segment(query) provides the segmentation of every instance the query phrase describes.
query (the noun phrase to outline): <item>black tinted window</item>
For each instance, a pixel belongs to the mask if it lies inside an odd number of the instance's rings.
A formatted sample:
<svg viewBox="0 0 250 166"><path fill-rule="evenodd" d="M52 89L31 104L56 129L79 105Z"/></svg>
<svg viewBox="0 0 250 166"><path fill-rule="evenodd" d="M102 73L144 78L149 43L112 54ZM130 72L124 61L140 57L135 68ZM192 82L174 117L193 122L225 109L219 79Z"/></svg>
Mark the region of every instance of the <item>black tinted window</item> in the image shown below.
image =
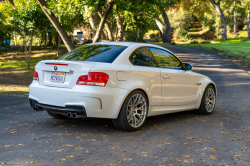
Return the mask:
<svg viewBox="0 0 250 166"><path fill-rule="evenodd" d="M171 54L166 51L160 49L154 48L149 48L153 55L159 67L163 68L176 69L182 69L182 64L175 56Z"/></svg>
<svg viewBox="0 0 250 166"><path fill-rule="evenodd" d="M139 48L135 51L133 53L130 57L130 60L133 65L142 66L157 67L157 65L151 53L148 49L148 48L143 47L145 48Z"/></svg>
<svg viewBox="0 0 250 166"><path fill-rule="evenodd" d="M123 51L127 48L126 46L108 45L86 45L79 47L59 58L59 60L63 60L82 61L88 61L99 62L112 63L120 54Z"/></svg>

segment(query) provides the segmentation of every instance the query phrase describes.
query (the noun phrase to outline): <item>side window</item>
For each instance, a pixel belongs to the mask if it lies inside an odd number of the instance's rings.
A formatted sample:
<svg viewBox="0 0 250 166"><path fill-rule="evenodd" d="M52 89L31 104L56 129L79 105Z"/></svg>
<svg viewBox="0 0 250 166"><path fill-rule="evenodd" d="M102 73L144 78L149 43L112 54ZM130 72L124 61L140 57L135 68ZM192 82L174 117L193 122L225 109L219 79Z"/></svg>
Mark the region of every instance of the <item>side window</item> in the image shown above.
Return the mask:
<svg viewBox="0 0 250 166"><path fill-rule="evenodd" d="M140 66L157 67L157 63L156 63L154 58L148 48L144 47L143 48L139 48L133 52L131 56L130 55L130 60L133 65Z"/></svg>
<svg viewBox="0 0 250 166"><path fill-rule="evenodd" d="M149 48L153 55L157 63L160 68L179 69L180 71L182 68L182 64L175 56L171 54L166 51L160 49L154 48Z"/></svg>

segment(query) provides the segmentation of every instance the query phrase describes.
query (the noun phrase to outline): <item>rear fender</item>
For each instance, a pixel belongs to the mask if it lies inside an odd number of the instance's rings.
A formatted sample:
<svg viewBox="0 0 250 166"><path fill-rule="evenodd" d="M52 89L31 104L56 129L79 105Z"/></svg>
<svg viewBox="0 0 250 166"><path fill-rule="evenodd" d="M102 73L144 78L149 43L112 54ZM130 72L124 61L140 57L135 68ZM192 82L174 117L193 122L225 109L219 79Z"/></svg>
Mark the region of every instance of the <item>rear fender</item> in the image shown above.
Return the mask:
<svg viewBox="0 0 250 166"><path fill-rule="evenodd" d="M121 101L122 104L120 106L118 112L117 110L116 118L118 118L120 111L127 97L132 91L136 90L140 90L145 92L146 98L147 96L149 107L151 103L151 101L149 99L147 90L146 89L146 88L140 86L137 86L133 87L131 90L130 89L124 97L122 103Z"/></svg>

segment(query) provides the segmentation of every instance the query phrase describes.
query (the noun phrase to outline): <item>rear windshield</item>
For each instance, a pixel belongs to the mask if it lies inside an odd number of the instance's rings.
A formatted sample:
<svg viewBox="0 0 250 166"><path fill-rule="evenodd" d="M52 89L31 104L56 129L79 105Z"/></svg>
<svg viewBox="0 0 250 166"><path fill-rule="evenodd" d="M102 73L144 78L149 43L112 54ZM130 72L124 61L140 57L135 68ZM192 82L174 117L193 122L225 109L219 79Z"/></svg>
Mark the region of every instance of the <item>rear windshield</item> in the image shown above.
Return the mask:
<svg viewBox="0 0 250 166"><path fill-rule="evenodd" d="M79 47L59 58L59 60L63 60L82 61L87 61L98 62L111 63L119 56L121 52L125 50L127 48L126 46L110 45L85 45L80 47Z"/></svg>

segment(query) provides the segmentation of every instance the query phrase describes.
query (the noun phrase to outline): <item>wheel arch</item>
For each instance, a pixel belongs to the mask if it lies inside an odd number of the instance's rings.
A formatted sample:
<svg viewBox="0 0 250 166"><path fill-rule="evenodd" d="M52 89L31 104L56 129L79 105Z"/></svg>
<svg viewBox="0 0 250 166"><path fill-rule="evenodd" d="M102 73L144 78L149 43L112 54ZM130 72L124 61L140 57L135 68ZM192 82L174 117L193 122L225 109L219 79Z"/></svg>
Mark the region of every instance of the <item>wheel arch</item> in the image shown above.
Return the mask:
<svg viewBox="0 0 250 166"><path fill-rule="evenodd" d="M217 95L217 89L215 83L211 83L213 82L210 83L206 86L212 85L214 87L216 95Z"/></svg>
<svg viewBox="0 0 250 166"><path fill-rule="evenodd" d="M203 95L205 90L209 85L213 86L215 90L216 97L217 99L217 90L216 85L213 81L209 80L211 81L208 81L204 87L202 89L202 93L201 98Z"/></svg>
<svg viewBox="0 0 250 166"><path fill-rule="evenodd" d="M117 112L116 119L117 119L120 113L121 108L129 94L136 90L139 90L145 95L148 102L148 107L150 105L150 101L149 100L148 95L145 89L141 87L136 87L134 88L129 91L128 92L124 97L122 102L120 103L123 103L119 106L119 110Z"/></svg>

